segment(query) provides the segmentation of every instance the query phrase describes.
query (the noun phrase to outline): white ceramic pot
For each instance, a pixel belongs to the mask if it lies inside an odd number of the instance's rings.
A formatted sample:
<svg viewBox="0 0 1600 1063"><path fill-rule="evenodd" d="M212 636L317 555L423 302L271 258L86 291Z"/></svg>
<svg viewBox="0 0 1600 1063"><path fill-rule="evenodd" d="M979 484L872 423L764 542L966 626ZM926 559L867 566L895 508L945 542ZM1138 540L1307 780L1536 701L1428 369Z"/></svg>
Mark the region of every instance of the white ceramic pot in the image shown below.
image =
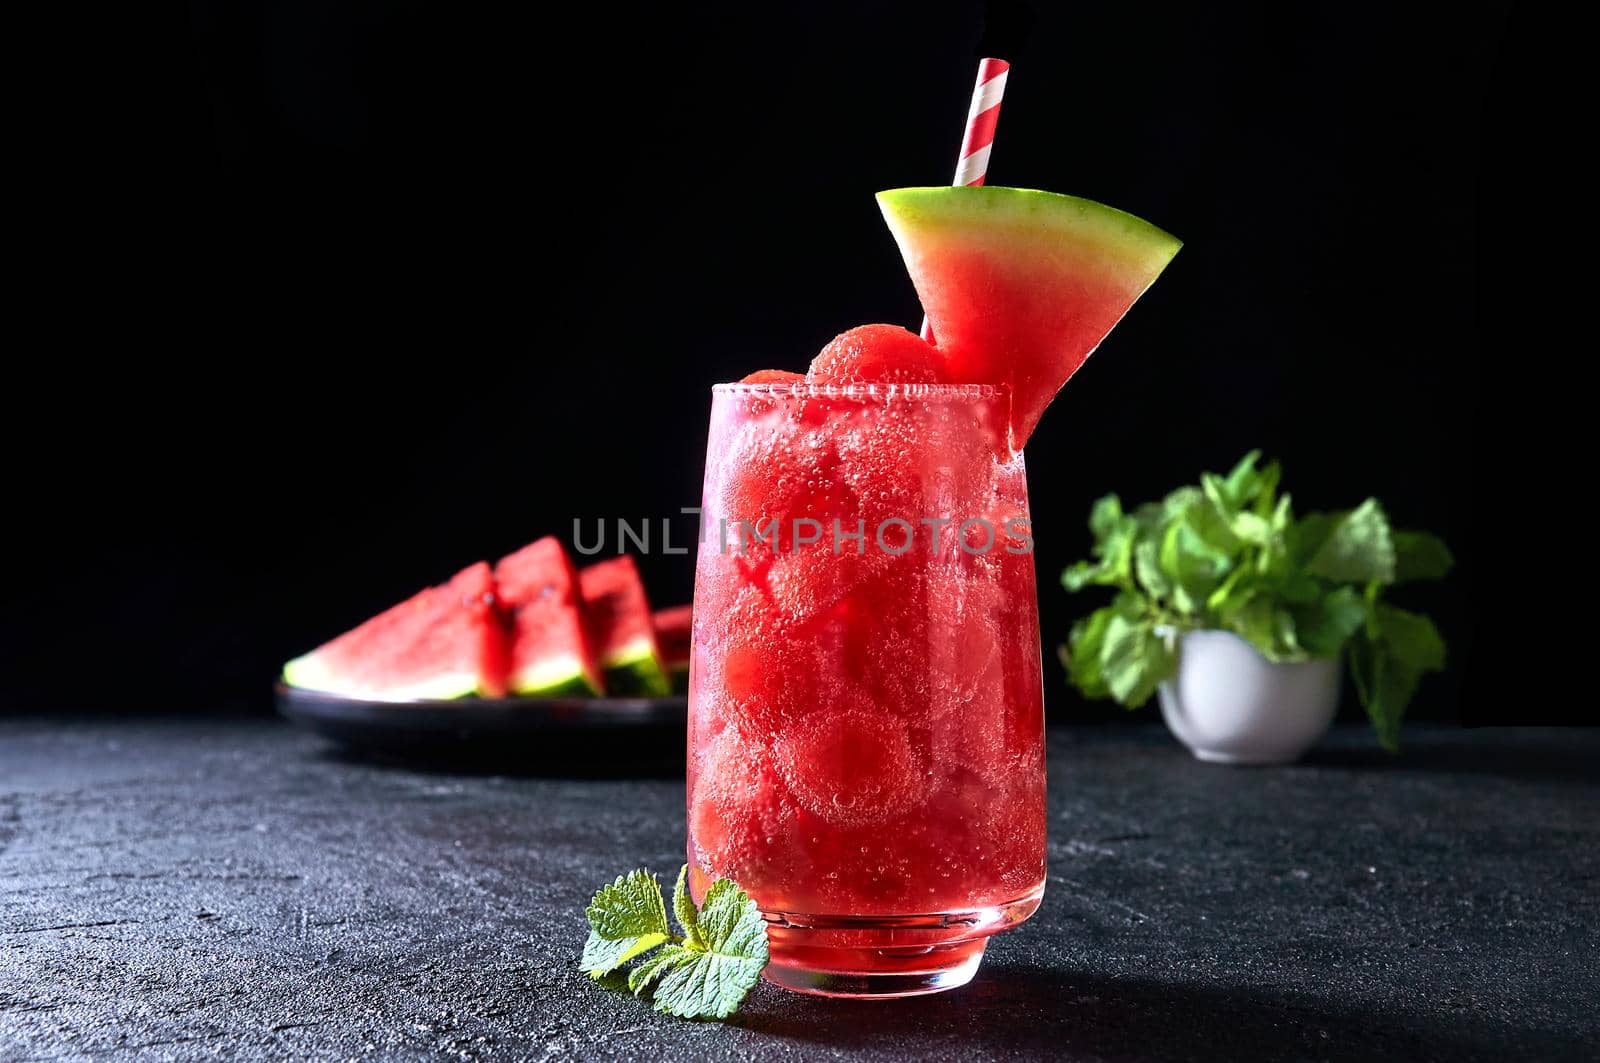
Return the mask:
<svg viewBox="0 0 1600 1063"><path fill-rule="evenodd" d="M1338 658L1289 663L1271 663L1240 637L1224 630L1189 631L1178 638L1178 672L1157 690L1163 717L1170 730L1199 760L1230 764L1275 764L1295 761L1325 734L1335 714L1339 690Z"/></svg>

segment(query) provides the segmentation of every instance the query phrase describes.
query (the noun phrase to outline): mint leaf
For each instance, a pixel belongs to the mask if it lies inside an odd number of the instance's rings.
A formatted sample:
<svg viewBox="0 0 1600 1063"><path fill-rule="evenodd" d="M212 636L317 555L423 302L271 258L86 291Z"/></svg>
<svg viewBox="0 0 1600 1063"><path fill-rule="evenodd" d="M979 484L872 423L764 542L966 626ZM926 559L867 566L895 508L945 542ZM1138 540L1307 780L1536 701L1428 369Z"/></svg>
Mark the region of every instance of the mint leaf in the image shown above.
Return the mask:
<svg viewBox="0 0 1600 1063"><path fill-rule="evenodd" d="M1436 536L1425 532L1407 531L1396 531L1394 535L1396 555L1395 582L1442 579L1454 564L1453 556L1444 542Z"/></svg>
<svg viewBox="0 0 1600 1063"><path fill-rule="evenodd" d="M1220 516L1230 523L1241 508L1240 503L1232 496L1226 483L1222 478L1212 473L1202 473L1201 486L1205 496L1215 508Z"/></svg>
<svg viewBox="0 0 1600 1063"><path fill-rule="evenodd" d="M1115 585L1118 581L1114 575L1104 564L1088 561L1078 561L1062 572L1061 582L1064 588L1070 592L1077 592L1091 585Z"/></svg>
<svg viewBox="0 0 1600 1063"><path fill-rule="evenodd" d="M670 934L665 907L657 881L651 873L641 869L619 877L611 884L598 890L585 910L591 929L581 960L581 968L593 978L598 978L614 970L633 958L667 941Z"/></svg>
<svg viewBox="0 0 1600 1063"><path fill-rule="evenodd" d="M1252 450L1239 461L1222 482L1223 490L1236 507L1241 507L1254 498L1262 485L1262 474L1257 472L1256 465L1261 455L1260 450ZM1275 475L1272 482L1274 487L1277 479ZM1269 470L1277 468L1274 464Z"/></svg>
<svg viewBox="0 0 1600 1063"><path fill-rule="evenodd" d="M627 988L637 996L642 996L652 983L668 970L680 965L693 962L697 952L681 945L670 944L652 954L629 972L627 979Z"/></svg>
<svg viewBox="0 0 1600 1063"><path fill-rule="evenodd" d="M1227 615L1225 627L1247 641L1266 659L1276 662L1303 658L1304 652L1299 644L1294 615L1268 595L1254 593L1235 605Z"/></svg>
<svg viewBox="0 0 1600 1063"><path fill-rule="evenodd" d="M1420 682L1421 672L1397 662L1381 640L1374 640L1363 633L1350 643L1350 668L1357 692L1383 748L1391 752L1397 751L1399 733L1405 710Z"/></svg>
<svg viewBox="0 0 1600 1063"><path fill-rule="evenodd" d="M1240 567L1235 569L1229 575L1206 599L1206 608L1214 614L1224 614L1236 608L1235 595L1247 596L1249 592L1241 593L1239 589L1247 574L1247 569Z"/></svg>
<svg viewBox="0 0 1600 1063"><path fill-rule="evenodd" d="M1184 486L1169 492L1159 504L1149 504L1139 507L1136 513L1145 515L1147 527L1154 527L1168 520L1182 518L1196 506L1205 503L1205 493L1195 486Z"/></svg>
<svg viewBox="0 0 1600 1063"><path fill-rule="evenodd" d="M1366 626L1350 644L1350 667L1359 697L1384 748L1392 752L1397 750L1399 733L1404 714L1425 672L1443 669L1445 661L1445 646L1432 622L1423 616L1379 603L1373 607Z"/></svg>
<svg viewBox="0 0 1600 1063"><path fill-rule="evenodd" d="M1274 461L1260 472L1254 499L1254 513L1264 518L1271 518L1280 511L1287 513L1286 499L1277 499L1276 494L1282 471L1278 462Z"/></svg>
<svg viewBox="0 0 1600 1063"><path fill-rule="evenodd" d="M1346 642L1362 625L1366 617L1366 606L1361 595L1352 587L1345 585L1316 600L1291 607L1300 644L1310 654L1317 657L1331 657L1337 655Z"/></svg>
<svg viewBox="0 0 1600 1063"><path fill-rule="evenodd" d="M689 943L698 947L704 947L704 941L699 928L698 912L689 893L687 886L687 877L688 865L684 864L681 869L674 891L673 902L674 915L682 928Z"/></svg>
<svg viewBox="0 0 1600 1063"><path fill-rule="evenodd" d="M1068 642L1060 648L1060 658L1067 671L1069 681L1090 699L1109 696L1109 688L1105 685L1100 663L1106 628L1116 613L1115 607L1105 606L1075 624L1069 633Z"/></svg>
<svg viewBox="0 0 1600 1063"><path fill-rule="evenodd" d="M1128 586L1132 579L1132 556L1139 523L1133 517L1117 516L1115 523L1104 529L1092 550L1097 561L1081 561L1066 569L1061 576L1063 585L1069 592L1076 592L1089 585ZM1107 514L1112 507L1109 503L1105 508ZM1116 496L1106 496L1113 501Z"/></svg>
<svg viewBox="0 0 1600 1063"><path fill-rule="evenodd" d="M1310 565L1329 538L1343 516L1335 514L1312 513L1296 521L1289 529L1288 536L1291 560L1297 567L1304 568Z"/></svg>
<svg viewBox="0 0 1600 1063"><path fill-rule="evenodd" d="M1328 592L1326 582L1300 570L1295 570L1285 563L1285 571L1279 574L1275 589L1276 594L1292 608L1312 606L1321 602Z"/></svg>
<svg viewBox="0 0 1600 1063"><path fill-rule="evenodd" d="M1285 494L1278 498L1268 517L1269 523L1274 536L1285 536L1293 524L1292 500L1290 494ZM1278 468L1274 462L1273 471Z"/></svg>
<svg viewBox="0 0 1600 1063"><path fill-rule="evenodd" d="M661 891L655 876L639 869L598 890L586 911L591 928L580 965L596 980L615 988L623 981L620 966L643 955L644 959L627 974L625 986L639 996L649 990L656 1010L687 1018L724 1018L736 1010L768 962L767 927L754 901L732 881L720 878L711 884L704 906L697 910L687 888L688 865L681 867L673 897L673 911L686 935L682 939L671 933Z"/></svg>
<svg viewBox="0 0 1600 1063"><path fill-rule="evenodd" d="M1279 606L1273 610L1274 644L1274 659L1280 660L1297 659L1305 653L1299 642L1296 622L1292 612Z"/></svg>
<svg viewBox="0 0 1600 1063"><path fill-rule="evenodd" d="M1153 623L1148 620L1133 620L1119 613L1108 620L1100 655L1100 667L1105 685L1114 699L1127 707L1136 708L1145 703L1163 680L1171 677L1176 667L1176 657L1165 638L1155 632Z"/></svg>
<svg viewBox="0 0 1600 1063"><path fill-rule="evenodd" d="M1201 541L1221 555L1231 557L1237 554L1244 544L1233 529L1231 521L1224 517L1207 499L1203 498L1183 515L1184 523Z"/></svg>
<svg viewBox="0 0 1600 1063"><path fill-rule="evenodd" d="M1137 544L1134 551L1134 571L1138 582L1151 597L1161 601L1173 596L1174 586L1163 561L1164 544L1149 538L1143 538ZM1181 611L1187 606L1181 601L1175 603ZM1175 532L1179 526L1173 525L1168 532Z"/></svg>
<svg viewBox="0 0 1600 1063"><path fill-rule="evenodd" d="M1077 562L1062 573L1062 584L1070 592L1076 592L1090 585L1127 586L1131 580L1133 548L1139 521L1123 513L1119 498L1113 494L1102 497L1094 504L1089 523L1095 542L1091 552L1096 560Z"/></svg>
<svg viewBox="0 0 1600 1063"><path fill-rule="evenodd" d="M1420 671L1435 671L1444 669L1446 654L1445 644L1432 621L1425 616L1380 603L1375 606L1375 618L1380 637L1387 646L1391 656L1397 662Z"/></svg>
<svg viewBox="0 0 1600 1063"><path fill-rule="evenodd" d="M657 1010L685 1018L723 1018L735 1011L758 979L769 958L766 925L754 901L730 880L720 879L711 885L699 914L699 922L705 945L668 945L661 950L665 958L650 965L650 971L642 980L642 984L654 983L653 1002Z"/></svg>
<svg viewBox="0 0 1600 1063"><path fill-rule="evenodd" d="M1170 526L1161 544L1160 557L1161 570L1173 583L1172 597L1174 606L1185 616L1197 613L1229 571L1231 560L1228 554L1212 546L1185 523Z"/></svg>
<svg viewBox="0 0 1600 1063"><path fill-rule="evenodd" d="M1265 545L1273 534L1269 519L1247 510L1234 515L1230 522L1230 529L1240 539L1255 545Z"/></svg>
<svg viewBox="0 0 1600 1063"><path fill-rule="evenodd" d="M1089 520L1089 527L1098 542L1105 539L1123 522L1124 516L1119 496L1115 494L1109 494L1100 498L1093 504Z"/></svg>
<svg viewBox="0 0 1600 1063"><path fill-rule="evenodd" d="M664 934L649 934L618 939L603 939L592 930L585 944L580 963L581 968L597 981L611 974L636 957L668 941L669 937Z"/></svg>
<svg viewBox="0 0 1600 1063"><path fill-rule="evenodd" d="M1369 497L1362 505L1335 519L1326 536L1307 566L1309 571L1330 581L1344 583L1394 582L1396 566L1396 550L1389 522L1377 500Z"/></svg>

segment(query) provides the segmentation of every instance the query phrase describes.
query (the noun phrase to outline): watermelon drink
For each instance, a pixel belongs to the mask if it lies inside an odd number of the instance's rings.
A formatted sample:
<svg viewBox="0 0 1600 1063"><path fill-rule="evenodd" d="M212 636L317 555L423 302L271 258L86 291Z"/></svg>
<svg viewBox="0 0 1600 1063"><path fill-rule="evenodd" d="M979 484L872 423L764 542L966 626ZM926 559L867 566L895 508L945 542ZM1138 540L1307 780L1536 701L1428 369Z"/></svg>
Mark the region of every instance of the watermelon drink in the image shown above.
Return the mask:
<svg viewBox="0 0 1600 1063"><path fill-rule="evenodd" d="M756 899L770 920L771 981L816 993L884 996L933 991L964 983L977 968L986 936L1027 917L1037 906L1044 882L1045 806L1040 647L1022 457L1005 443L1007 396L995 387L937 384L799 384L720 385L714 392L705 492L706 535L698 559L690 698L690 860L702 887L717 875L734 878Z"/></svg>
<svg viewBox="0 0 1600 1063"><path fill-rule="evenodd" d="M937 345L895 326L869 325L841 334L818 355L805 375L767 369L714 389L694 601L689 703L689 860L697 894L717 875L735 879L758 902L770 926L769 980L792 989L830 995L884 997L932 992L963 984L975 974L987 937L1027 918L1038 906L1045 879L1045 771L1040 638L1022 447L1058 391L1176 254L1180 242L1144 221L1089 200L993 186L894 190L878 199L921 300Z"/></svg>

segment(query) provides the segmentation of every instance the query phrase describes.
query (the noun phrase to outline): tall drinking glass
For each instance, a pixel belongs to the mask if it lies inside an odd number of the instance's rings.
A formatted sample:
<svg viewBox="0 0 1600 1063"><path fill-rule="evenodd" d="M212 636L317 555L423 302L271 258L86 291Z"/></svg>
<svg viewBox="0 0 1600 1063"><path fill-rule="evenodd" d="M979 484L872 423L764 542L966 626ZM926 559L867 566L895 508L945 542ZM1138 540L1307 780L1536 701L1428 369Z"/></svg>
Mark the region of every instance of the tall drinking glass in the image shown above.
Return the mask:
<svg viewBox="0 0 1600 1063"><path fill-rule="evenodd" d="M769 981L804 992L862 997L927 993L962 985L976 972L988 936L1026 919L1038 906L1045 880L1045 771L1039 627L1023 459L1006 444L1007 394L988 386L719 384L713 394L695 594L689 737L689 861L697 896L718 876L734 878L755 898L770 925Z"/></svg>

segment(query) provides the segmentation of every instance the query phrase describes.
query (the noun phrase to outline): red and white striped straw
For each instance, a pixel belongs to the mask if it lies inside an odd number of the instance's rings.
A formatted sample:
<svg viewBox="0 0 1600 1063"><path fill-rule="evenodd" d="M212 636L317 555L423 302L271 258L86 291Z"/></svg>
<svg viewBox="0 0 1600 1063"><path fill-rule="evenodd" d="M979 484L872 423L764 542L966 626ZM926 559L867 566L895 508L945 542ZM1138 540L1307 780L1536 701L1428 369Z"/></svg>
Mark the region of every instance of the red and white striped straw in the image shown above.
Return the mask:
<svg viewBox="0 0 1600 1063"><path fill-rule="evenodd" d="M953 186L980 186L984 184L1009 67L1008 61L985 57L980 62L976 81L969 109L964 136L953 181ZM934 342L930 323L925 316L921 330L922 338L930 343Z"/></svg>
<svg viewBox="0 0 1600 1063"><path fill-rule="evenodd" d="M957 186L981 186L984 182L1010 63L999 59L983 58L980 64L967 119L965 133L952 185Z"/></svg>

